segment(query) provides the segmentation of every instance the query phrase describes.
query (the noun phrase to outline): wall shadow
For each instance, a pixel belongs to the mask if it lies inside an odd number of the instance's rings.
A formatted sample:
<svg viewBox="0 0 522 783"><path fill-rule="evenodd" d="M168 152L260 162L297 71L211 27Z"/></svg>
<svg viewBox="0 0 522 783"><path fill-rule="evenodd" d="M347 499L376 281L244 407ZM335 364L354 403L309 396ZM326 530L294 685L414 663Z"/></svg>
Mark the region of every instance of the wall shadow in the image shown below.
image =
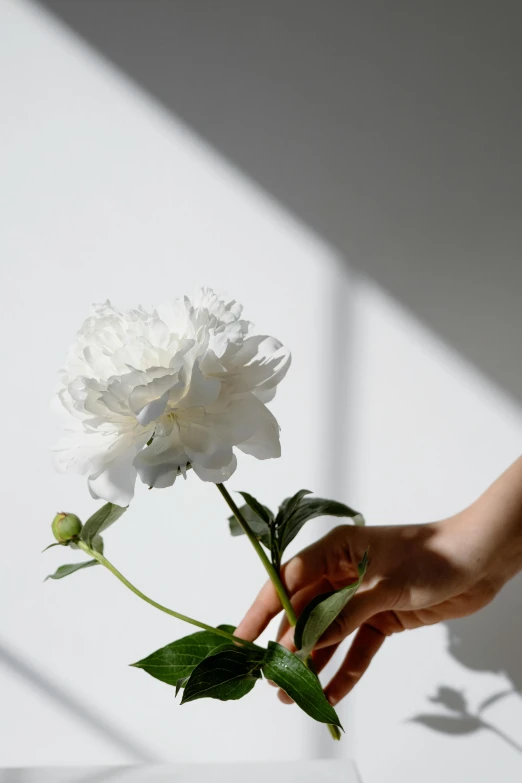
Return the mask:
<svg viewBox="0 0 522 783"><path fill-rule="evenodd" d="M39 692L44 698L57 706L89 731L94 732L105 741L122 752L135 762L141 763L155 761L155 755L146 748L141 741L134 737L130 736L108 720L98 711L89 706L77 696L36 668L18 652L11 649L0 639L0 664L27 685L34 691Z"/></svg>
<svg viewBox="0 0 522 783"><path fill-rule="evenodd" d="M515 0L416 3L412 0L367 0L331 0L327 2L214 0L39 0L72 29L331 244L359 271L369 276L519 402L522 398L520 355L522 272L522 101L522 49L519 44L522 5Z"/></svg>
<svg viewBox="0 0 522 783"><path fill-rule="evenodd" d="M508 735L497 727L488 714L490 708L507 698L522 698L521 620L522 616L522 573L505 586L493 602L474 615L445 623L448 629L448 652L464 665L478 672L489 672L505 676L510 683L509 687L492 692L477 707L472 709L465 694L447 685L441 685L436 695L429 698L429 703L438 705L435 710L414 716L411 720L432 730L453 735L460 735L489 730L522 755L522 732Z"/></svg>
<svg viewBox="0 0 522 783"><path fill-rule="evenodd" d="M522 654L521 650L522 636L521 630L522 620L522 573L507 583L493 602L476 614L469 617L448 622L449 639L448 650L459 662L476 671L486 671L505 675L510 681L514 690L522 695Z"/></svg>

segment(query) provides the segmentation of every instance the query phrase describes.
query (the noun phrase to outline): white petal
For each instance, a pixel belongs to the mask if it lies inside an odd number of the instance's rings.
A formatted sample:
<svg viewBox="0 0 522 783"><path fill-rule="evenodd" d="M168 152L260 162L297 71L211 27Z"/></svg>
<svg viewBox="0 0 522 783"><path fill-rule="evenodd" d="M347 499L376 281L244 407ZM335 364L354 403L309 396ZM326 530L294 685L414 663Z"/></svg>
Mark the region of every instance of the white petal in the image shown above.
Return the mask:
<svg viewBox="0 0 522 783"><path fill-rule="evenodd" d="M136 470L133 464L134 452L130 451L121 456L116 458L105 466L97 473L90 476L88 480L89 489L93 497L102 499L120 506L127 506L133 497L136 478Z"/></svg>
<svg viewBox="0 0 522 783"><path fill-rule="evenodd" d="M136 416L137 420L142 426L146 426L158 418L164 413L167 403L169 395L169 391L166 391L163 396L145 405Z"/></svg>
<svg viewBox="0 0 522 783"><path fill-rule="evenodd" d="M204 481L216 483L221 483L229 479L234 472L237 466L237 460L231 449L227 454L231 458L219 467L210 466L196 458L192 465L194 471L198 477Z"/></svg>
<svg viewBox="0 0 522 783"><path fill-rule="evenodd" d="M244 441L237 444L239 449L244 452L259 459L277 458L281 456L281 448L279 434L279 426L274 416L260 401L256 400L258 404L254 414L252 406L251 421L256 425L252 434Z"/></svg>
<svg viewBox="0 0 522 783"><path fill-rule="evenodd" d="M230 401L224 411L216 414L211 414L203 420L203 425L208 419L212 422L212 426L221 439L226 439L233 445L238 445L245 442L261 431L267 430L269 438L273 431L279 432L278 424L273 415L259 399L251 392Z"/></svg>
<svg viewBox="0 0 522 783"><path fill-rule="evenodd" d="M188 390L184 397L176 403L176 407L185 408L210 406L216 401L219 396L221 388L221 380L214 378L208 378L203 376L198 361L196 361L193 367L190 379Z"/></svg>
<svg viewBox="0 0 522 783"><path fill-rule="evenodd" d="M291 363L291 356L288 350L275 338L264 336L255 336L246 339L240 349L229 357L225 356L223 362L230 374L230 380L235 391L247 391L255 389L268 389L277 385L284 377ZM222 376L226 379L227 373Z"/></svg>
<svg viewBox="0 0 522 783"><path fill-rule="evenodd" d="M57 469L63 472L74 472L83 475L90 475L99 471L109 459L108 455L112 451L117 452L119 437L117 432L111 435L101 432L87 432L82 424L76 420L72 420L74 427L70 427L64 434L56 446L52 449L55 454L54 462Z"/></svg>
<svg viewBox="0 0 522 783"><path fill-rule="evenodd" d="M189 459L175 431L171 436L154 439L151 445L142 450L134 459L134 465L143 483L150 487L164 488L172 485L181 467L185 469Z"/></svg>
<svg viewBox="0 0 522 783"><path fill-rule="evenodd" d="M279 436L279 432L273 431L269 432L265 431L260 431L252 436L246 441L237 446L241 451L258 459L264 459L277 458L281 456L281 448Z"/></svg>
<svg viewBox="0 0 522 783"><path fill-rule="evenodd" d="M210 453L216 448L216 433L212 431L211 421L205 427L205 416L200 423L192 422L185 426L180 426L179 431L179 437L185 448L192 453L196 452L201 454Z"/></svg>
<svg viewBox="0 0 522 783"><path fill-rule="evenodd" d="M270 402L274 399L276 392L276 385L271 388L267 389L254 389L253 393L261 402L265 404Z"/></svg>
<svg viewBox="0 0 522 783"><path fill-rule="evenodd" d="M129 396L129 405L131 410L136 416L139 422L144 426L160 416L164 412L169 395L174 387L180 387L182 386L177 373L165 369L163 377L159 377L153 378L150 382L141 384L132 390ZM144 373L144 380L147 380L147 373Z"/></svg>

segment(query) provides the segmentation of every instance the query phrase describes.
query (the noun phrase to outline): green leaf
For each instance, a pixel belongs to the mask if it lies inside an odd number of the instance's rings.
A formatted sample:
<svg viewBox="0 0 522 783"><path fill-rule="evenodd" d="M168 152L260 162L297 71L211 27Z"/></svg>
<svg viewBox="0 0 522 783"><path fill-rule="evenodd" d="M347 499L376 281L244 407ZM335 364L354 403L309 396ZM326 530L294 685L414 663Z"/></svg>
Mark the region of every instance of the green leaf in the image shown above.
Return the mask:
<svg viewBox="0 0 522 783"><path fill-rule="evenodd" d="M128 507L121 507L109 502L96 511L86 522L83 527L81 532L80 537L88 546L92 546L93 539L96 535L100 535L111 525L118 520Z"/></svg>
<svg viewBox="0 0 522 783"><path fill-rule="evenodd" d="M299 657L305 659L310 655L317 642L360 587L367 569L368 559L368 549L364 554L362 561L358 565L358 577L357 581L338 590L323 594L318 596L311 601L301 614L296 625L294 635L294 642L299 651Z"/></svg>
<svg viewBox="0 0 522 783"><path fill-rule="evenodd" d="M230 642L225 638L209 631L199 631L178 640L156 651L147 657L131 665L145 670L148 674L170 685L178 687L179 681L191 675L193 671L203 660L223 646L229 646ZM219 628L233 634L235 628L228 625L220 625Z"/></svg>
<svg viewBox="0 0 522 783"><path fill-rule="evenodd" d="M279 551L281 555L308 520L322 516L351 517L358 524L364 523L364 519L361 514L344 504L336 501L319 498L308 498L304 496L311 493L307 490L302 490L282 503L275 521L275 526L278 531Z"/></svg>
<svg viewBox="0 0 522 783"><path fill-rule="evenodd" d="M99 564L97 560L91 560L72 564L63 565L58 568L55 573L50 575L46 577L45 581L48 579L60 579L65 577L79 570L93 566L97 565Z"/></svg>
<svg viewBox="0 0 522 783"><path fill-rule="evenodd" d="M307 667L304 662L284 647L275 642L270 641L263 666L263 673L267 679L272 680L290 696L300 708L315 720L342 728L336 712L324 695L319 679Z"/></svg>
<svg viewBox="0 0 522 783"><path fill-rule="evenodd" d="M247 502L247 503L239 508L246 521L258 539L262 543L268 548L270 548L270 530L269 523L273 521L274 517L270 509L262 505L252 496L247 493L239 492ZM228 517L230 531L233 536L238 536L244 534L244 531L234 515Z"/></svg>
<svg viewBox="0 0 522 783"><path fill-rule="evenodd" d="M273 521L274 517L271 511L260 503L253 496L248 493L244 492L239 492L247 504L258 517L268 525L269 523Z"/></svg>
<svg viewBox="0 0 522 783"><path fill-rule="evenodd" d="M42 550L42 554L51 548L58 546L65 546L68 544L64 544L60 542L55 542L50 544Z"/></svg>
<svg viewBox="0 0 522 783"><path fill-rule="evenodd" d="M301 501L305 496L313 493L309 490L304 489L297 492L294 496L287 498L281 503L277 517L278 521L278 526L282 525L283 520L286 520L290 517Z"/></svg>
<svg viewBox="0 0 522 783"><path fill-rule="evenodd" d="M206 658L195 668L185 686L182 704L201 698L208 697L218 699L223 701L240 699L251 691L259 677L260 668L263 662L264 652L235 646L227 646Z"/></svg>
<svg viewBox="0 0 522 783"><path fill-rule="evenodd" d="M178 680L175 687L175 695L177 696L179 692L180 689L184 688L190 678L190 675L183 677Z"/></svg>
<svg viewBox="0 0 522 783"><path fill-rule="evenodd" d="M102 536L97 534L92 538L91 548L98 553L103 555L104 547L104 542Z"/></svg>

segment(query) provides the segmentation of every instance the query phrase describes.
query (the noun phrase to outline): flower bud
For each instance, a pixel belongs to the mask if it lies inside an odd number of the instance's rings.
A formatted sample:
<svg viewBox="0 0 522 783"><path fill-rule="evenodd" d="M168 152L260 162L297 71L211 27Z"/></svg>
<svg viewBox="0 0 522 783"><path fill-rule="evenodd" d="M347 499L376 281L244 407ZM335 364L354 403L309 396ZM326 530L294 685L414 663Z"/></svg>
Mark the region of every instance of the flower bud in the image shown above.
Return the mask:
<svg viewBox="0 0 522 783"><path fill-rule="evenodd" d="M82 529L82 524L79 518L74 514L62 512L56 515L52 523L52 531L56 539L60 543L67 543L79 535Z"/></svg>

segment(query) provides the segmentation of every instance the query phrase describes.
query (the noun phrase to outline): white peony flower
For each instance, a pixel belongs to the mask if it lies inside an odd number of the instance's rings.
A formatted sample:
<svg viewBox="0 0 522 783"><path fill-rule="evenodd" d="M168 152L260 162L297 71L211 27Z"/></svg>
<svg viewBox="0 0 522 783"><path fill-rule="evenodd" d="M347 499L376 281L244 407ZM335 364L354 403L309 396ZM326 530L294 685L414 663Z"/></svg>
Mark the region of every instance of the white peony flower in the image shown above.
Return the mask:
<svg viewBox="0 0 522 783"><path fill-rule="evenodd" d="M84 323L61 371L58 398L67 413L66 436L56 449L58 469L86 474L92 495L125 507L132 498L137 474L149 487L168 487L190 466L202 480L218 483L230 478L236 467L235 447L259 459L280 457L279 425L264 403L271 400L290 363L290 354L276 338L252 335L252 323L241 319L242 307L234 301L227 303L207 288L192 302L187 298L148 312L142 308L121 313L108 302L93 306L93 313Z"/></svg>

